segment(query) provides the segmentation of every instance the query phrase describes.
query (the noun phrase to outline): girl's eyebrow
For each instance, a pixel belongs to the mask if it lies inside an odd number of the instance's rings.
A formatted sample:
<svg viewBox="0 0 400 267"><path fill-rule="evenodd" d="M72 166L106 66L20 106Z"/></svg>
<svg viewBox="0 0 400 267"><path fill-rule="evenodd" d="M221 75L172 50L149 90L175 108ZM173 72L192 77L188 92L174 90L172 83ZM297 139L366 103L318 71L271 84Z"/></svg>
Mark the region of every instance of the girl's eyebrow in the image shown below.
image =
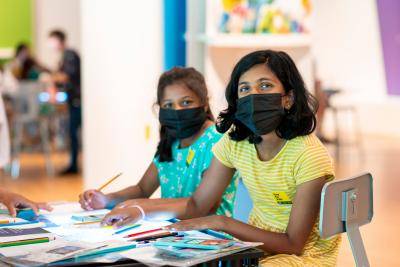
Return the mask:
<svg viewBox="0 0 400 267"><path fill-rule="evenodd" d="M191 99L193 97L189 96L186 96L182 97L182 99Z"/></svg>
<svg viewBox="0 0 400 267"><path fill-rule="evenodd" d="M267 81L273 81L271 79L264 77L261 78L257 80L258 82Z"/></svg>
<svg viewBox="0 0 400 267"><path fill-rule="evenodd" d="M238 84L239 85L246 84L246 85L250 84L250 83L246 81L243 81Z"/></svg>

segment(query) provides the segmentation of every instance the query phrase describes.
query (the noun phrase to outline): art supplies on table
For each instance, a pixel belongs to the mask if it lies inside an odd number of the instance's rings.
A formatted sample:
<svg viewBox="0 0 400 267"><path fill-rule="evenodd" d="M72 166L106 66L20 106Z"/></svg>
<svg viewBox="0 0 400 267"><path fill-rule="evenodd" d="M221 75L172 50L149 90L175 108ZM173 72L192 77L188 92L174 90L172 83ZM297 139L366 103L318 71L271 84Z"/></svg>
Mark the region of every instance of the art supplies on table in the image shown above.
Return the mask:
<svg viewBox="0 0 400 267"><path fill-rule="evenodd" d="M124 257L132 259L148 265L160 266L164 265L173 266L180 266L185 267L200 264L206 262L229 255L255 247L262 245L262 243L239 242L235 241L233 245L222 249L210 250L187 248L179 248L168 246L160 246L162 247L151 246L141 247L119 253Z"/></svg>
<svg viewBox="0 0 400 267"><path fill-rule="evenodd" d="M110 178L108 181L98 188L98 191L100 191L107 187L110 184L115 180L123 174L121 173L118 174Z"/></svg>
<svg viewBox="0 0 400 267"><path fill-rule="evenodd" d="M6 225L14 223L16 223L16 219L10 218L8 219L0 219L0 225L4 225L4 224Z"/></svg>
<svg viewBox="0 0 400 267"><path fill-rule="evenodd" d="M41 228L16 229L12 228L0 228L0 247L20 246L32 244L43 243L48 242L55 239L55 235Z"/></svg>
<svg viewBox="0 0 400 267"><path fill-rule="evenodd" d="M31 221L35 220L37 216L34 211L30 208L26 208L24 209L17 209L17 218L19 218L23 219L27 221Z"/></svg>
<svg viewBox="0 0 400 267"><path fill-rule="evenodd" d="M125 238L126 238L130 241L137 241L135 242L146 241L154 240L156 239L165 237L174 236L178 235L178 233L169 231L168 230L164 230L160 228L156 228L158 229L154 229L136 233L131 234L124 237Z"/></svg>
<svg viewBox="0 0 400 267"><path fill-rule="evenodd" d="M91 214L87 215L74 215L70 218L74 221L81 222L81 223L96 222L101 222L105 215L106 214Z"/></svg>
<svg viewBox="0 0 400 267"><path fill-rule="evenodd" d="M60 261L73 258L85 253L88 253L97 249L106 248L108 244L92 244L84 242L72 242L61 239L57 239L47 243L24 246L24 249L14 247L4 248L0 248L0 252L4 257L0 257L0 261L16 266L42 266L42 265Z"/></svg>
<svg viewBox="0 0 400 267"><path fill-rule="evenodd" d="M230 240L222 239L205 239L186 237L167 237L156 240L153 244L154 246L161 247L167 246L179 248L190 248L208 250L216 250L225 248L231 246L236 242Z"/></svg>
<svg viewBox="0 0 400 267"><path fill-rule="evenodd" d="M126 226L116 231L113 235L118 235L126 232L139 227L142 225L140 224L133 224L135 225Z"/></svg>

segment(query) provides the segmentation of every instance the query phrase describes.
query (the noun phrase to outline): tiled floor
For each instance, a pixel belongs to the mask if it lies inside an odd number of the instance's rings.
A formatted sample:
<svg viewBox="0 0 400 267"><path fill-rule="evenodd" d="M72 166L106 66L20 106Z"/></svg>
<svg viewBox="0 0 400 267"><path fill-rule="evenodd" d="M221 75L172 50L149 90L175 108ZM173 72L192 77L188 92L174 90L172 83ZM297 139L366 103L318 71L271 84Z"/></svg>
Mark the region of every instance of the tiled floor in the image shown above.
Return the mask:
<svg viewBox="0 0 400 267"><path fill-rule="evenodd" d="M346 147L341 150L340 161L336 162L336 172L339 179L351 176L364 171L372 172L374 179L374 207L375 211L374 218L371 224L362 227L362 233L366 249L372 266L400 266L400 258L397 254L400 250L398 238L400 238L400 149L400 140L393 138L373 137L364 137L364 151L362 156L359 150L353 147ZM69 200L76 200L78 194L82 189L82 180L81 176L57 177L45 177L44 161L40 155L23 155L21 177L15 181L2 174L0 181L0 186L23 194L30 198L42 201ZM344 238L339 257L338 266L355 266L347 238ZM65 155L60 154L53 157L57 166L61 166L67 160Z"/></svg>

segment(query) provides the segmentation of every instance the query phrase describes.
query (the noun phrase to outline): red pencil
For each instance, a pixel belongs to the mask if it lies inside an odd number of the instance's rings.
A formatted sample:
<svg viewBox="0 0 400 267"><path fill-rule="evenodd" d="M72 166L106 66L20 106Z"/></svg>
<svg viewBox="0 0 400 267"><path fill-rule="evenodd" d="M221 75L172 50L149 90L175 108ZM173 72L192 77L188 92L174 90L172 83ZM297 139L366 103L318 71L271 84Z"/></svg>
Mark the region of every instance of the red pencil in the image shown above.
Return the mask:
<svg viewBox="0 0 400 267"><path fill-rule="evenodd" d="M163 230L162 228L158 228L158 229L149 230L137 233L132 234L125 236L124 237L124 238L128 238L137 236L150 233L159 231Z"/></svg>

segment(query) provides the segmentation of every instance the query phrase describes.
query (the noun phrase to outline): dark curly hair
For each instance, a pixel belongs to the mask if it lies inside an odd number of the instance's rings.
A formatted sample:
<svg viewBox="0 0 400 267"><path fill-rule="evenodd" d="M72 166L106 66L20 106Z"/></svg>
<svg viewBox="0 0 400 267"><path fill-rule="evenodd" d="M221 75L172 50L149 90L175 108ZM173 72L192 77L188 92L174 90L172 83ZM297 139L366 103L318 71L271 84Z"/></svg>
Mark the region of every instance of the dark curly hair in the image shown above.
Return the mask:
<svg viewBox="0 0 400 267"><path fill-rule="evenodd" d="M173 84L181 84L185 86L192 91L199 97L201 105L207 108L206 112L207 114L207 119L214 121L214 117L211 111L209 104L209 100L207 87L204 79L203 75L194 68L175 67L170 70L163 73L160 77L158 82L157 91L157 103L160 107L161 102L163 98L165 88ZM172 152L171 147L176 138L168 134L166 127L161 125L160 128L160 140L157 147L156 156L158 156L160 162L168 162L172 161Z"/></svg>
<svg viewBox="0 0 400 267"><path fill-rule="evenodd" d="M309 93L301 76L295 64L288 54L282 51L264 50L252 52L241 58L234 68L232 72L230 80L226 88L225 96L228 103L228 108L222 111L217 118L217 130L223 134L229 130L229 135L232 140L239 141L248 138L250 143L257 143L261 142L261 137L253 133L242 123L235 118L235 113L237 108L238 94L238 83L241 76L255 65L263 64L275 74L282 84L286 93L293 91L294 102L291 108L287 110L281 122L275 130L276 134L281 138L289 140L299 136L307 135L313 132L316 126L316 119L315 114L319 105L316 98Z"/></svg>

